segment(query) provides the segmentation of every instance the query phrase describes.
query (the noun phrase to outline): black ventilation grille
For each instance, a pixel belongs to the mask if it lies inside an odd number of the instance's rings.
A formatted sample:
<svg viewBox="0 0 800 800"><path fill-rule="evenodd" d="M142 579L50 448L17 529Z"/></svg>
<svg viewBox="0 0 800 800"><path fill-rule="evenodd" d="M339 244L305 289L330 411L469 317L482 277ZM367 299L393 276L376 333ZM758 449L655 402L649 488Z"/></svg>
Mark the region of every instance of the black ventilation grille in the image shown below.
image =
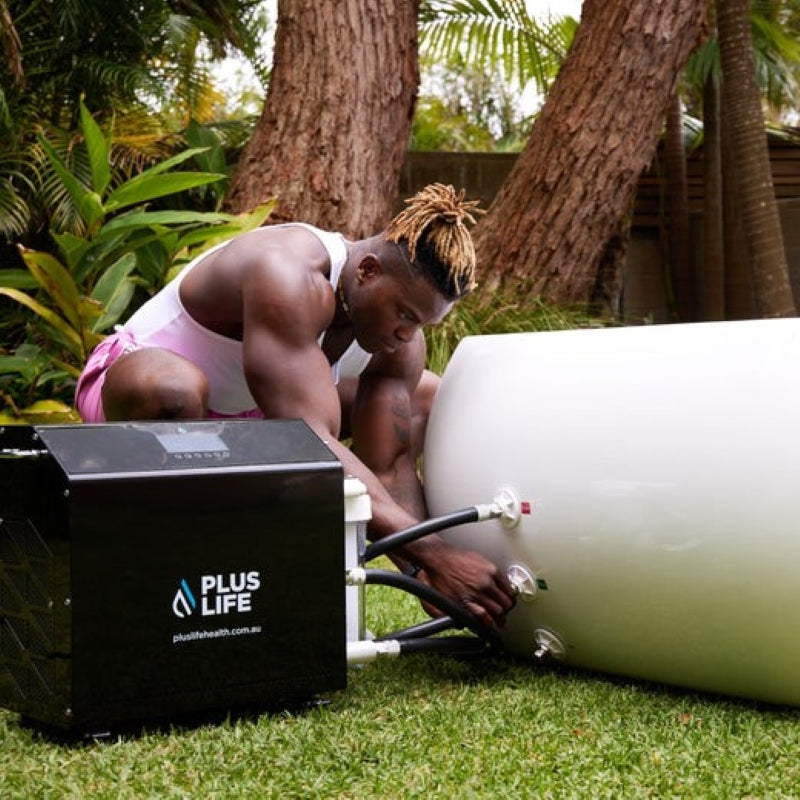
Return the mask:
<svg viewBox="0 0 800 800"><path fill-rule="evenodd" d="M56 692L54 668L50 659L55 651L54 589L54 559L52 553L29 519L2 518L0 522L0 660L5 674L0 675L0 682L13 686L13 694L19 698L35 701L45 700Z"/></svg>

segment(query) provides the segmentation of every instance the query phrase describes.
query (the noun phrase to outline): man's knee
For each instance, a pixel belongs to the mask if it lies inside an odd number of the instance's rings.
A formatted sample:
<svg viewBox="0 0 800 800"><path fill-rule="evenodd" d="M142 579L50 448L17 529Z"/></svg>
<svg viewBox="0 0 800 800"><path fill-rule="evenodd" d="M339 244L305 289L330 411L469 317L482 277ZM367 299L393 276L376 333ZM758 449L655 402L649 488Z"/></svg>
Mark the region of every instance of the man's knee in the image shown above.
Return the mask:
<svg viewBox="0 0 800 800"><path fill-rule="evenodd" d="M412 400L412 408L414 416L422 418L426 421L431 412L440 383L440 377L426 368L423 373Z"/></svg>
<svg viewBox="0 0 800 800"><path fill-rule="evenodd" d="M429 416L432 410L440 382L439 375L425 369L412 399L412 416L411 449L414 459L422 455Z"/></svg>
<svg viewBox="0 0 800 800"><path fill-rule="evenodd" d="M107 420L190 419L199 419L207 416L208 391L208 380L199 368L177 355L158 349L142 349L126 355L109 368L103 390L103 403L105 415Z"/></svg>

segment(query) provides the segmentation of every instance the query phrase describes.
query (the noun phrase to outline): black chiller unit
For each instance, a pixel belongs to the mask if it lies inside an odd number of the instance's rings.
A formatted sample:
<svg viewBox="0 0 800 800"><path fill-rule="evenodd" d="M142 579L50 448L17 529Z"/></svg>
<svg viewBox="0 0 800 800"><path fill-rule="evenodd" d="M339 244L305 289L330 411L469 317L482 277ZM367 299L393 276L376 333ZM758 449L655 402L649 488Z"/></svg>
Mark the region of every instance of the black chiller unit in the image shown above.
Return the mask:
<svg viewBox="0 0 800 800"><path fill-rule="evenodd" d="M127 722L290 702L346 686L345 597L343 586L343 471L338 459L302 421L224 421L6 427L0 434L0 703L34 722L70 731L95 732Z"/></svg>

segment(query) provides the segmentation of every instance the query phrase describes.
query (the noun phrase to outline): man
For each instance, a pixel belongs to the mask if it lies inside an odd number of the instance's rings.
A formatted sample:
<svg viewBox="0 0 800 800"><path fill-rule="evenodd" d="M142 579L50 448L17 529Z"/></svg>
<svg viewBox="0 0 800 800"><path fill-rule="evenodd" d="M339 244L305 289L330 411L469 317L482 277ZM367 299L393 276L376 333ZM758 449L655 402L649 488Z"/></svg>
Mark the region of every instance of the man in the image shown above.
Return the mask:
<svg viewBox="0 0 800 800"><path fill-rule="evenodd" d="M104 340L94 351L78 384L76 401L84 421L243 417L302 418L327 443L349 473L364 481L372 501L371 538L375 540L425 519L423 495L415 468L438 378L424 368L425 348L422 325L439 323L456 301L474 286L475 255L467 225L476 204L466 201L449 186L434 184L418 193L382 234L354 242L300 223L261 228L235 238L201 255L161 292L141 307L120 331ZM402 567L418 568L420 578L469 609L488 625L501 625L514 597L505 576L479 554L454 548L435 535L399 548L393 558ZM352 450L338 441L352 436Z"/></svg>

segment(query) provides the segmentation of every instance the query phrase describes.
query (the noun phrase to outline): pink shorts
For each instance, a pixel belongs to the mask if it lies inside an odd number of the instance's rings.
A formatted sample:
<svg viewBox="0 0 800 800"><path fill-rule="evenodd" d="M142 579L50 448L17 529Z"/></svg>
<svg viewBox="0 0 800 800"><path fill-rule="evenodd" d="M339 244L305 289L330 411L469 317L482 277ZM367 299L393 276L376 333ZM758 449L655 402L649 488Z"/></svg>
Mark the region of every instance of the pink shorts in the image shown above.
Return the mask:
<svg viewBox="0 0 800 800"><path fill-rule="evenodd" d="M100 423L106 421L102 398L102 391L108 369L118 358L142 348L133 335L125 330L109 336L96 346L89 358L76 386L75 401L78 412L85 423ZM234 418L259 419L265 417L259 408L252 408L233 414L225 414L208 409L208 418Z"/></svg>

